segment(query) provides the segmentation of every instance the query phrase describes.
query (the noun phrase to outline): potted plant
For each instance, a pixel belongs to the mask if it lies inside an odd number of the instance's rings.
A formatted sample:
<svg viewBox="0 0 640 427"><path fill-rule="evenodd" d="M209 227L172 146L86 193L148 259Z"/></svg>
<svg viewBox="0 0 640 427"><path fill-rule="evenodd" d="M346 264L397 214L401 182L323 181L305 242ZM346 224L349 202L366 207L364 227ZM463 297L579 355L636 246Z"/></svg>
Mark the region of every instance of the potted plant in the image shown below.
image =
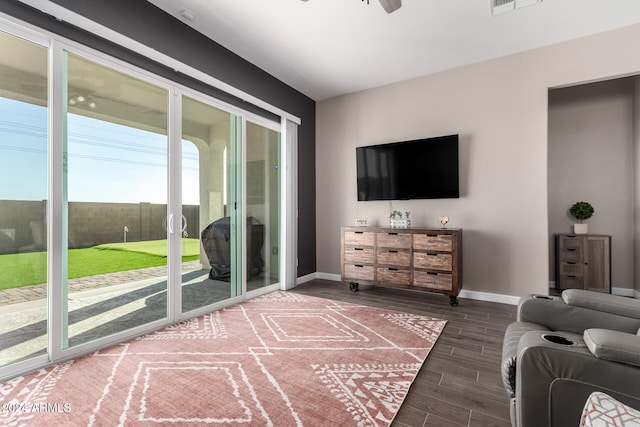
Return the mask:
<svg viewBox="0 0 640 427"><path fill-rule="evenodd" d="M574 234L587 234L588 230L588 224L582 222L593 216L594 209L590 203L583 201L579 201L574 204L570 207L569 212L579 223L574 225Z"/></svg>
<svg viewBox="0 0 640 427"><path fill-rule="evenodd" d="M390 227L393 228L398 228L399 226L399 222L402 217L402 213L396 210L393 210L390 214L389 219L390 217Z"/></svg>
<svg viewBox="0 0 640 427"><path fill-rule="evenodd" d="M404 226L404 228L410 228L411 224L410 215L410 211L405 211Z"/></svg>
<svg viewBox="0 0 640 427"><path fill-rule="evenodd" d="M410 228L410 220L409 218L410 212L405 212L404 217L402 212L395 210L390 213L389 219L390 217L390 228Z"/></svg>

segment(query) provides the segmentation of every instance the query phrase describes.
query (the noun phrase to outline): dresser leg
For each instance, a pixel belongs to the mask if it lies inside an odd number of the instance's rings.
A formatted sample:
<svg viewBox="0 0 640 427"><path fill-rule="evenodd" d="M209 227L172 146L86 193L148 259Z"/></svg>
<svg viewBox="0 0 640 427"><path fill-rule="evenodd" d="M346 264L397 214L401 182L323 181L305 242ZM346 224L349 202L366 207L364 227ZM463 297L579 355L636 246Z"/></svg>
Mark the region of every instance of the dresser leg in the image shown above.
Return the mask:
<svg viewBox="0 0 640 427"><path fill-rule="evenodd" d="M354 292L358 291L359 287L359 284L356 282L350 282L350 289L353 293Z"/></svg>
<svg viewBox="0 0 640 427"><path fill-rule="evenodd" d="M453 305L458 305L458 301L457 296L449 296L450 300L450 305L455 306Z"/></svg>

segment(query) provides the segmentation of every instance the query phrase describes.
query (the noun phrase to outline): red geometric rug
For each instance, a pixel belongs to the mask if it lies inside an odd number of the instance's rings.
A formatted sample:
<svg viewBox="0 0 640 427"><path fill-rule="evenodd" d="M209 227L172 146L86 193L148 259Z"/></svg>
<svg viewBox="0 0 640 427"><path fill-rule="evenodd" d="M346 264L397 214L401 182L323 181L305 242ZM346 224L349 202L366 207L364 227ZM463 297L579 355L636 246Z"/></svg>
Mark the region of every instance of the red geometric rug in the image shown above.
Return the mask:
<svg viewBox="0 0 640 427"><path fill-rule="evenodd" d="M447 321L415 315L278 291L167 328L86 356L0 383L0 426L146 426L173 425L304 426L388 426L394 418L416 375Z"/></svg>

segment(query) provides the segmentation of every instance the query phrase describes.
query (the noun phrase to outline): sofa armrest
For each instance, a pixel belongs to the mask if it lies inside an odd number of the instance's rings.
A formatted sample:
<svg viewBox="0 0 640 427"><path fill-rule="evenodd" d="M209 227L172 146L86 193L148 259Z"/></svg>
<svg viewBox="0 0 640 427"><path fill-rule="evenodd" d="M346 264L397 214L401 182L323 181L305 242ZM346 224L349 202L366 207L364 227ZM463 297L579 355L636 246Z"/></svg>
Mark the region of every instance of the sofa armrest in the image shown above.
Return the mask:
<svg viewBox="0 0 640 427"><path fill-rule="evenodd" d="M604 329L587 329L582 336L590 352L597 358L636 366L640 367L640 336Z"/></svg>
<svg viewBox="0 0 640 427"><path fill-rule="evenodd" d="M525 333L520 340L518 347L516 382L516 410L518 427L563 426L577 426L587 398L594 391L605 391L611 396L634 407L640 407L640 396L638 396L638 384L640 384L640 369L636 366L597 358L592 354L584 341L582 335L559 332L530 331ZM570 340L571 344L549 342L548 338L555 335Z"/></svg>
<svg viewBox="0 0 640 427"><path fill-rule="evenodd" d="M585 308L592 310L628 317L636 319L640 319L640 300L631 298L591 291L574 289L569 289L562 292L562 299L567 305Z"/></svg>
<svg viewBox="0 0 640 427"><path fill-rule="evenodd" d="M564 310L566 305L560 297L553 296L535 295L533 294L521 297L517 307L517 321L539 324L544 324L549 318L550 313L560 310Z"/></svg>

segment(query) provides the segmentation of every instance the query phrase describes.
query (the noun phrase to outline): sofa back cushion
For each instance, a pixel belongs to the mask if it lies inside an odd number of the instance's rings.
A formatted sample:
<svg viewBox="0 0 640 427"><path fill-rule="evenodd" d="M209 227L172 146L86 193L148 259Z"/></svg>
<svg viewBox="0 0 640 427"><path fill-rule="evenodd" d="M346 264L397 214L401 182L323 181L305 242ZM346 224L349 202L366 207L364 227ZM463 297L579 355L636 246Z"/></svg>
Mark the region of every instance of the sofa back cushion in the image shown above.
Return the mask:
<svg viewBox="0 0 640 427"><path fill-rule="evenodd" d="M636 319L640 319L640 299L631 298L597 292L575 289L567 289L562 294L562 298L567 305L574 306Z"/></svg>

